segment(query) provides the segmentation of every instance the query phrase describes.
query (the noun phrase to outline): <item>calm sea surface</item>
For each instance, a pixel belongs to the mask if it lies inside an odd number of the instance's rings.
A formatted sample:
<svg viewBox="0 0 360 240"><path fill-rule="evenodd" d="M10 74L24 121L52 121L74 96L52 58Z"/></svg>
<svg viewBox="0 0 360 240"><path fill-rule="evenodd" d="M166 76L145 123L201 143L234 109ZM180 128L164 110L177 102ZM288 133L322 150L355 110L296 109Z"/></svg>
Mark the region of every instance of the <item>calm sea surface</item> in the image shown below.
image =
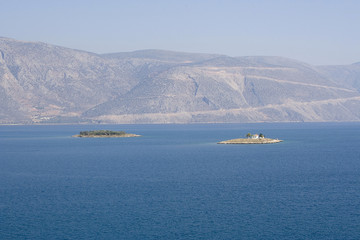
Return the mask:
<svg viewBox="0 0 360 240"><path fill-rule="evenodd" d="M176 125L16 126L0 126L0 239L308 239L360 239L360 123L312 123L308 124L232 124ZM248 132L264 134L268 137L283 139L282 143L270 145L217 145L218 141L245 136ZM95 129L119 130L144 135L138 138L71 138L80 131Z"/></svg>

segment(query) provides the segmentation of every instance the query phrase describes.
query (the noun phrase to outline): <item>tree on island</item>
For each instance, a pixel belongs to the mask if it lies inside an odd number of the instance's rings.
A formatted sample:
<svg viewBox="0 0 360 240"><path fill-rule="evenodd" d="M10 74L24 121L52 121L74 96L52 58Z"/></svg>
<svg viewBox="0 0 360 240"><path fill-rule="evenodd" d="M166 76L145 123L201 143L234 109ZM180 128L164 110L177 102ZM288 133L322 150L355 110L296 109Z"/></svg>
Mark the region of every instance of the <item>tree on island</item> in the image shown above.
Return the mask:
<svg viewBox="0 0 360 240"><path fill-rule="evenodd" d="M259 138L264 138L265 137L261 132L259 135Z"/></svg>
<svg viewBox="0 0 360 240"><path fill-rule="evenodd" d="M251 133L247 133L246 137L249 138L253 135Z"/></svg>

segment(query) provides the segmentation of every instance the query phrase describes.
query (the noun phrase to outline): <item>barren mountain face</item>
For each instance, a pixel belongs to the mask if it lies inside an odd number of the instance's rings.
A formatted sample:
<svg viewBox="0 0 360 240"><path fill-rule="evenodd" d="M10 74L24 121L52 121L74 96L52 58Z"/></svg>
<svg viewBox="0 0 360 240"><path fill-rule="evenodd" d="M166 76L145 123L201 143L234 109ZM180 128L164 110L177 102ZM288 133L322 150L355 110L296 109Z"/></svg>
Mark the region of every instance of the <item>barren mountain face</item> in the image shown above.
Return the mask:
<svg viewBox="0 0 360 240"><path fill-rule="evenodd" d="M40 43L23 42L0 37L0 124L17 123L151 123L239 122L337 121L360 121L360 63L346 66L324 66L318 67L289 59L274 57L244 57L234 58L221 55L182 53L155 50L151 50L101 55Z"/></svg>

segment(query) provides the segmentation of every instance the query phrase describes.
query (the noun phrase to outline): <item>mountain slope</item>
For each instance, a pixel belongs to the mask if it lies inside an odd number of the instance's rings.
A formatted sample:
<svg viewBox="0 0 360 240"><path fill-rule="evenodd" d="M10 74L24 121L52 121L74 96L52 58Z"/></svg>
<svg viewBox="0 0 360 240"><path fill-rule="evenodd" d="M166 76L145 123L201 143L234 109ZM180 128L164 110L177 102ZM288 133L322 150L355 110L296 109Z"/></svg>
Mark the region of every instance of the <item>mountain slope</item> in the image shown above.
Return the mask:
<svg viewBox="0 0 360 240"><path fill-rule="evenodd" d="M353 119L358 119L359 116L346 109L346 99L357 102L359 95L357 91L339 86L331 81L326 85L324 77L312 69L302 69L291 67L245 66L218 67L218 62L215 64L203 66L193 65L176 67L169 69L142 83L128 93L115 99L102 104L84 113L83 117L92 117L101 116L99 120L109 120L122 122L126 119L131 122L131 116L139 122L155 121L159 118L164 122L207 122L211 121L220 122L285 121L325 121ZM306 79L301 81L305 75Z"/></svg>
<svg viewBox="0 0 360 240"><path fill-rule="evenodd" d="M94 122L111 123L179 123L202 122L319 121L360 121L360 100L359 87L360 77L359 64L344 66L325 66L317 67L290 59L275 57L239 57L235 58L222 55L182 53L157 50L146 50L124 53L104 54L100 55L42 43L24 42L0 37L0 123Z"/></svg>
<svg viewBox="0 0 360 240"><path fill-rule="evenodd" d="M360 91L360 63L356 63L349 65L327 66L322 66L318 67L323 73L325 75L330 79L337 82L339 84L347 87L357 89L355 90Z"/></svg>

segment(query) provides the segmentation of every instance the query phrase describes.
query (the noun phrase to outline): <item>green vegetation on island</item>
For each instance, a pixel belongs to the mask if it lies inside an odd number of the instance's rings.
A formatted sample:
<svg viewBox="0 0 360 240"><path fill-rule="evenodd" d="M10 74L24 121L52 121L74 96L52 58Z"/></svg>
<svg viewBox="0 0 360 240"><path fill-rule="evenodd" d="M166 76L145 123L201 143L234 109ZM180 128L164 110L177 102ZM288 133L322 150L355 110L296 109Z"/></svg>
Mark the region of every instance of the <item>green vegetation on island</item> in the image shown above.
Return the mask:
<svg viewBox="0 0 360 240"><path fill-rule="evenodd" d="M258 134L252 134L248 133L246 136L246 138L242 138L234 139L218 142L218 144L265 144L278 143L284 141L282 140L277 139L265 138L265 137L262 133Z"/></svg>
<svg viewBox="0 0 360 240"><path fill-rule="evenodd" d="M95 130L91 131L81 131L80 134L76 135L73 136L76 137L136 137L141 135L131 134L127 133L123 131L119 131L103 130Z"/></svg>

